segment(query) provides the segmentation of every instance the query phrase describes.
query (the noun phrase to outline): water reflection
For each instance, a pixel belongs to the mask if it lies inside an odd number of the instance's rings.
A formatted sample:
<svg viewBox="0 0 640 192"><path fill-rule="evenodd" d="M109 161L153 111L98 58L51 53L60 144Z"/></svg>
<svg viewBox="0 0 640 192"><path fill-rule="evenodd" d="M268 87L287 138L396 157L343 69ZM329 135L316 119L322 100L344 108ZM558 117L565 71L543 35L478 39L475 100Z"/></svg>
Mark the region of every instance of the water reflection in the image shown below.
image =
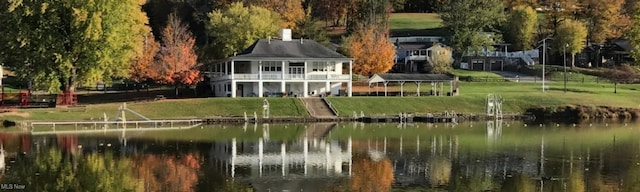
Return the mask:
<svg viewBox="0 0 640 192"><path fill-rule="evenodd" d="M457 124L310 124L220 125L187 130L86 135L78 134L56 135L0 134L0 158L0 165L6 165L0 183L14 183L24 185L30 191L258 191L398 191L411 190L490 191L640 191L640 146L638 125L615 124L583 126L525 126L520 122L489 121Z"/></svg>

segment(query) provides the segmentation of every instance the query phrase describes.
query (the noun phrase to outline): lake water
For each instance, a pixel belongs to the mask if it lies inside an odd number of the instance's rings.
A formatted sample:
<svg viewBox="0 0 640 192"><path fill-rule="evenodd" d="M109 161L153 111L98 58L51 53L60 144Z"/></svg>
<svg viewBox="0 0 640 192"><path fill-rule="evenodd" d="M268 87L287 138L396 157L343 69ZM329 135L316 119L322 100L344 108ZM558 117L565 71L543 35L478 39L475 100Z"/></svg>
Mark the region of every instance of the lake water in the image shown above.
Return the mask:
<svg viewBox="0 0 640 192"><path fill-rule="evenodd" d="M550 191L640 191L640 124L610 124L601 123L595 124L565 125L554 124L525 126L523 122L487 121L456 124L375 124L343 123L332 125L293 124L235 125L212 125L183 130L165 130L159 131L49 135L15 134L0 134L3 150L0 166L4 167L0 184L0 190L23 189L30 191L304 191Z"/></svg>

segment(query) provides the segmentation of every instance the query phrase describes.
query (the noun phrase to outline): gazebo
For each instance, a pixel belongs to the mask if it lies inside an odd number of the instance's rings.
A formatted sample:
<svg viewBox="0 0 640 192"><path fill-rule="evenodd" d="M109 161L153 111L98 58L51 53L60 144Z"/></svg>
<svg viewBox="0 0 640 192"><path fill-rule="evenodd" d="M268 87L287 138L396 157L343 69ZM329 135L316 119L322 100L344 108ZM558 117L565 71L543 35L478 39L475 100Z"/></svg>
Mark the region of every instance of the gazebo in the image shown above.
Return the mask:
<svg viewBox="0 0 640 192"><path fill-rule="evenodd" d="M432 93L437 93L439 87L440 89L440 93L444 92L444 83L449 81L450 88L450 92L449 92L451 96L456 95L458 91L458 80L457 76L453 76L442 74L415 74L393 73L389 73L385 74L376 74L371 77L368 81L370 88L372 84L376 84L377 87L379 83L382 83L384 87L384 96L388 96L387 88L390 83L395 83L400 84L400 97L404 96L404 84L408 82L414 82L417 86L417 96L420 96L420 85L423 83L430 83Z"/></svg>

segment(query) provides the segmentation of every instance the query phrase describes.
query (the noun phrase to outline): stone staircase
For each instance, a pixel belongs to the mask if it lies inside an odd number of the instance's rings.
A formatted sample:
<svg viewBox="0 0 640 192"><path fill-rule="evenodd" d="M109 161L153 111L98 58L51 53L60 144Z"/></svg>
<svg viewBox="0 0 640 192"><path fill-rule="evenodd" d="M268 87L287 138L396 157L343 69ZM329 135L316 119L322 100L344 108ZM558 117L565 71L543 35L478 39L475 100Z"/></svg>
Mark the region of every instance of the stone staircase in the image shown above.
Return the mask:
<svg viewBox="0 0 640 192"><path fill-rule="evenodd" d="M322 98L316 97L312 97L308 98L302 98L302 102L303 102L307 110L310 114L312 117L321 118L333 118L337 117L336 115L330 107Z"/></svg>
<svg viewBox="0 0 640 192"><path fill-rule="evenodd" d="M308 125L310 126L306 128L305 133L300 136L301 137L300 139L306 138L311 139L322 139L328 134L330 130L331 130L338 125L337 124L332 122L328 122L324 123L315 123Z"/></svg>

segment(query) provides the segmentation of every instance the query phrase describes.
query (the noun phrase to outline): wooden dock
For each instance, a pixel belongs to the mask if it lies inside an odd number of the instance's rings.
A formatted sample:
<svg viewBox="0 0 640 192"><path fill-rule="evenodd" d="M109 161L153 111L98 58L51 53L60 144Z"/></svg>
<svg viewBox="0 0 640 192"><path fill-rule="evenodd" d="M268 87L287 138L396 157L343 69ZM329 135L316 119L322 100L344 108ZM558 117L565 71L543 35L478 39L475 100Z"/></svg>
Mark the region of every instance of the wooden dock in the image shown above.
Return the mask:
<svg viewBox="0 0 640 192"><path fill-rule="evenodd" d="M183 129L188 129L202 125L203 121L200 119L187 119L185 120L153 120L131 121L60 121L38 122L30 122L27 129L34 135L58 134L73 133L90 133L103 132L126 131L166 130Z"/></svg>

